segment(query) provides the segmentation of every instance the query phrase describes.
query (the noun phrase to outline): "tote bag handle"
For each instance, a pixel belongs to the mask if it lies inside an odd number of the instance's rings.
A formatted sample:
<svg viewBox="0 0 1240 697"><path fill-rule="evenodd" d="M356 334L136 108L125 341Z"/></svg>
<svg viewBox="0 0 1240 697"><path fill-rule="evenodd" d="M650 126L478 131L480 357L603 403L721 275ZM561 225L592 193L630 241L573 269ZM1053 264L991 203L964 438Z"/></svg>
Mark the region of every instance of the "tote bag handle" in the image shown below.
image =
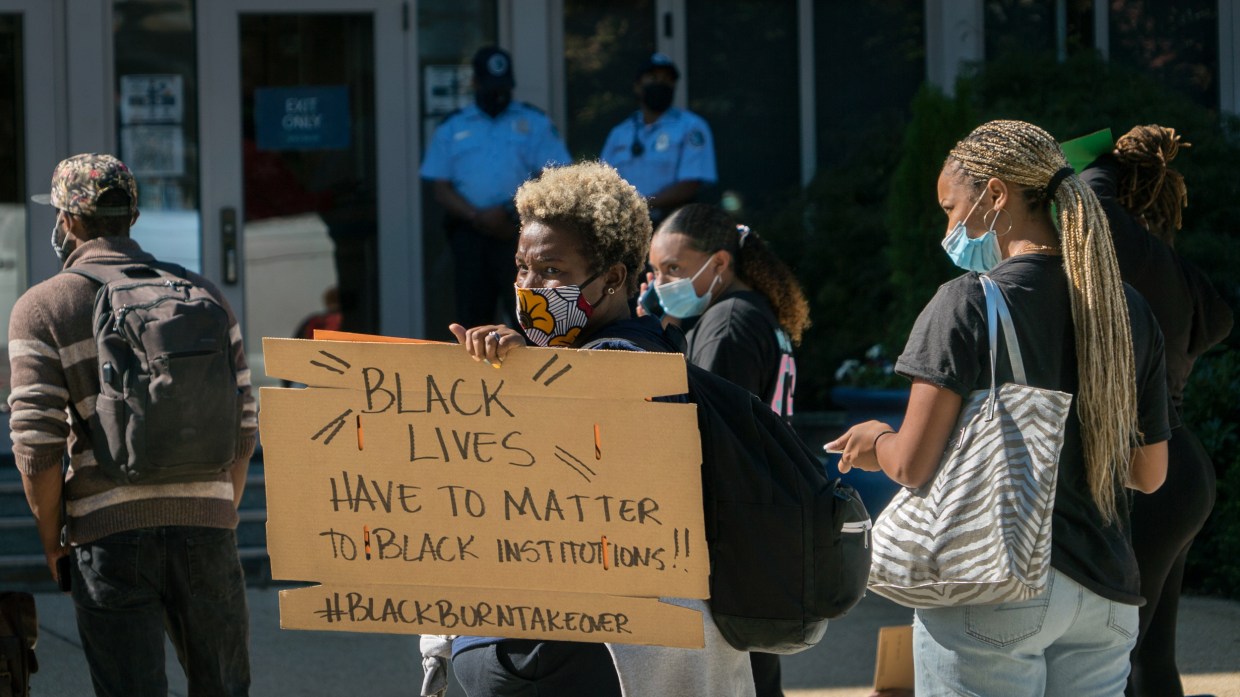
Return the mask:
<svg viewBox="0 0 1240 697"><path fill-rule="evenodd" d="M997 375L997 358L996 349L998 337L998 328L1002 327L1009 360L1015 382L1022 385L1028 384L1023 364L1023 359L1008 306L999 287L988 275L979 275L986 299L989 342L991 385L987 408L987 420L993 418L998 388Z"/></svg>

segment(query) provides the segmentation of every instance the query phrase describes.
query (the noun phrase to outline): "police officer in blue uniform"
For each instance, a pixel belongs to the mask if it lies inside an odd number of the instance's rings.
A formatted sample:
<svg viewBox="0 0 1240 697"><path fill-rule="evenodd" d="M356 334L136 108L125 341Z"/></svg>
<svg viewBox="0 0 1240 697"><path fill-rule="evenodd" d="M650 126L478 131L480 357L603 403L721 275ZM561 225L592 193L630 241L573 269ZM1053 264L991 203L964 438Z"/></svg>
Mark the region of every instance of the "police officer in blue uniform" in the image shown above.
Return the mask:
<svg viewBox="0 0 1240 697"><path fill-rule="evenodd" d="M697 114L671 106L679 73L674 63L665 54L655 53L639 69L634 88L641 108L611 130L600 158L614 167L648 199L652 217L655 223L680 206L694 200L703 185L714 184L717 179L713 138L708 123Z"/></svg>
<svg viewBox="0 0 1240 697"><path fill-rule="evenodd" d="M568 164L571 159L551 120L541 111L525 103L511 101L514 82L510 54L496 47L484 47L476 52L472 60L475 103L448 115L435 131L420 170L422 178L431 182L436 200L448 210L447 231L455 264L456 320L467 327L494 323L498 300L504 313L511 312L513 300L514 259L518 226L513 199L517 187L549 165Z"/></svg>

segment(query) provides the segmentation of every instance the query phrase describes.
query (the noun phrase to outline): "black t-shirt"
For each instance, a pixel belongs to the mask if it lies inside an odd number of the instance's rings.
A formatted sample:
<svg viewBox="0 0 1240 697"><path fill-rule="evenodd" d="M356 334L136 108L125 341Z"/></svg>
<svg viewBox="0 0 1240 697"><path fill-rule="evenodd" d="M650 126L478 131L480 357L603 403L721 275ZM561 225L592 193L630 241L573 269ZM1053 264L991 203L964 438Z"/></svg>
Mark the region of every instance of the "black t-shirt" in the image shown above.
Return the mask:
<svg viewBox="0 0 1240 697"><path fill-rule="evenodd" d="M1149 232L1118 203L1119 163L1112 154L1105 154L1082 171L1081 178L1095 192L1108 218L1121 274L1147 301L1164 335L1168 388L1174 404L1178 407L1182 402L1184 388L1196 358L1226 337L1231 331L1233 319L1231 309L1218 294L1202 272L1181 259L1173 249Z"/></svg>
<svg viewBox="0 0 1240 697"><path fill-rule="evenodd" d="M760 398L781 416L790 417L793 412L793 394L795 387L795 366L790 339L780 326L776 315L766 297L752 290L741 290L723 296L709 307L686 331L689 362L743 387Z"/></svg>
<svg viewBox="0 0 1240 697"><path fill-rule="evenodd" d="M1068 418L1063 449L1061 453L1053 519L1052 566L1104 598L1129 604L1141 605L1139 570L1131 547L1128 523L1129 499L1122 486L1117 486L1117 522L1106 527L1090 494L1083 457L1079 416L1074 398ZM989 274L1003 292L1011 311L1029 385L1076 394L1079 381L1067 278L1060 257L1040 254L1014 256L996 266ZM917 319L905 350L896 363L896 371L911 378L920 378L963 395L990 386L989 349L984 294L976 273L969 273L943 285ZM1165 441L1170 437L1162 339L1154 316L1138 292L1125 285L1134 344L1139 424L1147 444ZM1012 381L1012 371L1001 339L996 378L1002 383Z"/></svg>

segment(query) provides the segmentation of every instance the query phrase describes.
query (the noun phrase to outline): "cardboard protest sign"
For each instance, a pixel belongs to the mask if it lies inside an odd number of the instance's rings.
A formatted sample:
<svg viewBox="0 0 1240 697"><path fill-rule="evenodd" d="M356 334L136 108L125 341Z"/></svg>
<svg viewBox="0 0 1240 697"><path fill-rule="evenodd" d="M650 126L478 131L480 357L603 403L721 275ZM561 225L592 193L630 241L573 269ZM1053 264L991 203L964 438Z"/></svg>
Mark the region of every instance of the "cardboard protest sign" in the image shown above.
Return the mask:
<svg viewBox="0 0 1240 697"><path fill-rule="evenodd" d="M874 691L893 690L914 690L914 672L912 626L903 626L881 627L879 631L874 684Z"/></svg>
<svg viewBox="0 0 1240 697"><path fill-rule="evenodd" d="M647 401L651 397L686 392L685 360L677 355L530 348L513 351L498 369L473 360L456 345L315 341L264 339L267 374L311 385L305 389L263 388L261 422L267 492L268 544L274 579L317 581L324 586L282 593L282 622L289 627L393 632L475 634L701 646L701 619L697 613L629 596L707 598L709 565L703 529L700 444L694 405ZM574 622L521 625L521 610L509 610L510 622L432 630L427 607L486 608L500 616L505 608L534 608ZM417 621L372 622L370 604L397 607L402 599ZM624 616L624 632L605 630Z"/></svg>
<svg viewBox="0 0 1240 697"><path fill-rule="evenodd" d="M620 643L639 643L698 649L703 645L701 613L648 598L498 589L459 589L419 586L367 585L325 586L280 591L282 628L383 633L462 634Z"/></svg>

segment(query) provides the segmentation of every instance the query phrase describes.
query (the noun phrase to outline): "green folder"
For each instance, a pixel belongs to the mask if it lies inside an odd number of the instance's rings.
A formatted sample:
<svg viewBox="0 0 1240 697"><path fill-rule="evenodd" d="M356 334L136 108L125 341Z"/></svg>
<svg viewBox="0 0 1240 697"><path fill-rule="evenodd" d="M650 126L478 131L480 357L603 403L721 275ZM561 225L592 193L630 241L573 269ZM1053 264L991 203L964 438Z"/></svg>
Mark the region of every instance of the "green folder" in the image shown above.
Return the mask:
<svg viewBox="0 0 1240 697"><path fill-rule="evenodd" d="M1078 174L1095 159L1104 153L1112 151L1114 147L1114 140L1110 129L1106 128L1062 143L1061 147L1069 163Z"/></svg>

